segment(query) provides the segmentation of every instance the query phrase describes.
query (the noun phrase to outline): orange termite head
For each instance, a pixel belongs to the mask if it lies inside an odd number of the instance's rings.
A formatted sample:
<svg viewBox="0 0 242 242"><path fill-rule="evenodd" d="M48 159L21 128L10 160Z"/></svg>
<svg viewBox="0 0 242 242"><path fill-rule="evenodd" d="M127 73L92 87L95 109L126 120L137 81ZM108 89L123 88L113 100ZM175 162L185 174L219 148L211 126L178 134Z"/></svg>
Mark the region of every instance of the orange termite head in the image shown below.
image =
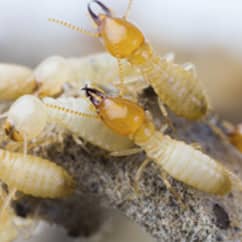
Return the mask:
<svg viewBox="0 0 242 242"><path fill-rule="evenodd" d="M90 15L98 27L98 33L103 38L104 44L106 48L114 57L121 58L127 58L135 51L144 43L144 37L141 31L135 26L129 22L124 18L116 18L112 16L111 10L104 5L104 4L97 0L92 0L88 5L88 10ZM91 7L92 1L99 5L104 12L98 15L94 13Z"/></svg>
<svg viewBox="0 0 242 242"><path fill-rule="evenodd" d="M141 127L145 120L145 113L143 109L136 104L126 99L118 97L112 97L108 96L104 93L96 89L85 86L82 90L84 90L87 96L95 107L99 116L107 126L117 133L121 135L128 136L133 136L137 130Z"/></svg>

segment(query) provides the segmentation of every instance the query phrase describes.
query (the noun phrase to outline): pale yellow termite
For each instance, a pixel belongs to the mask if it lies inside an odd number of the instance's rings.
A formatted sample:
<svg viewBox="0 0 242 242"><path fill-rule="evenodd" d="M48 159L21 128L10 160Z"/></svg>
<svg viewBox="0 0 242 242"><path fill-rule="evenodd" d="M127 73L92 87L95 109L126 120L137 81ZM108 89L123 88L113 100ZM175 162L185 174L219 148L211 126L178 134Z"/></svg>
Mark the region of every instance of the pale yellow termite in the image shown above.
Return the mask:
<svg viewBox="0 0 242 242"><path fill-rule="evenodd" d="M49 98L44 98L43 101L32 95L27 95L19 98L10 108L6 114L5 129L6 133L14 140L17 141L30 140L38 136L44 129L48 122L59 125L65 128L73 135L82 137L86 141L98 146L101 148L110 152L114 152L128 149L133 147L133 143L126 137L121 136L106 127L97 117L95 111L90 107L90 103L85 97L81 98L61 98L57 99ZM83 113L87 113L84 116Z"/></svg>
<svg viewBox="0 0 242 242"><path fill-rule="evenodd" d="M37 197L48 198L57 198L66 196L72 193L74 188L74 183L72 177L67 173L65 169L46 159L43 159L39 157L29 155L25 155L21 153L10 152L5 150L0 149L0 177L1 181L7 184L10 189L15 189L25 194L30 195Z"/></svg>
<svg viewBox="0 0 242 242"><path fill-rule="evenodd" d="M112 55L117 58L120 68L121 84L123 80L122 66L120 60L125 59L135 68L139 69L144 77L150 84L163 103L167 105L170 109L178 115L188 119L195 120L200 118L206 114L208 107L207 99L193 70L191 72L191 65L185 67L180 65L175 64L171 61L168 61L164 58L160 58L153 50L151 46L146 40L142 32L134 25L127 21L126 17L131 5L131 0L127 12L123 18L119 18L113 17L111 10L107 8L104 4L97 0L93 0L104 12L100 14L94 14L89 2L88 9L90 15L97 27L98 32L92 33L63 21L51 18L50 21L61 24L74 30L88 34L93 37L100 37L102 40L107 51ZM123 95L125 88L122 84L121 87L121 96Z"/></svg>
<svg viewBox="0 0 242 242"><path fill-rule="evenodd" d="M63 87L65 83L77 80L71 66L65 58L57 56L53 56L48 58L41 63L33 70L27 67L13 64L0 64L0 100L7 101L14 100L19 97L23 95L30 94L34 94L41 97L48 96L57 96L63 91Z"/></svg>
<svg viewBox="0 0 242 242"><path fill-rule="evenodd" d="M201 191L217 195L224 195L231 191L235 186L242 191L241 181L233 173L229 171L222 165L212 158L184 142L175 140L159 131L156 130L150 116L145 112L143 108L127 99L109 96L104 93L92 88L86 87L82 89L85 90L87 96L95 107L100 118L109 128L121 135L128 137L146 152L148 158L152 160L163 170L174 178Z"/></svg>
<svg viewBox="0 0 242 242"><path fill-rule="evenodd" d="M32 73L32 70L27 67L18 65L0 63L0 100L9 101L9 100L13 100L25 94L33 93L36 88L36 84L35 80L31 79L30 77Z"/></svg>

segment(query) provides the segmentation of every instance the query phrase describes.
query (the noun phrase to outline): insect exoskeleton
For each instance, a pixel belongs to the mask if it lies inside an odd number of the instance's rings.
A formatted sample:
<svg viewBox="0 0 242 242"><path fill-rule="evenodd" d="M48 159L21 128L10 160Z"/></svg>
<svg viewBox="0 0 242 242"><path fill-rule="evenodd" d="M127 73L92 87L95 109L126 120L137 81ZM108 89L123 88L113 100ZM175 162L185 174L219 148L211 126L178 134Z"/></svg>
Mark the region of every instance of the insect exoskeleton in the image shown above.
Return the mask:
<svg viewBox="0 0 242 242"><path fill-rule="evenodd" d="M77 31L87 34L93 37L101 37L102 40L107 51L117 59L119 64L120 70L121 83L123 83L123 73L121 60L124 59L128 61L133 67L139 69L144 77L151 85L163 103L167 105L170 109L180 116L193 120L199 119L207 113L208 105L206 96L194 72L192 66L184 66L178 65L164 58L160 58L153 50L151 46L146 40L142 32L133 24L126 19L127 13L129 10L131 4L131 0L127 11L124 18L120 18L114 17L111 10L98 0L93 0L92 3L96 3L101 8L103 12L99 14L94 13L89 2L88 9L90 15L97 27L98 32L94 33L91 33L80 28L60 20L53 19L49 19L50 21L58 23ZM121 94L125 89L124 85L121 85Z"/></svg>
<svg viewBox="0 0 242 242"><path fill-rule="evenodd" d="M73 135L78 136L91 143L98 146L103 149L112 152L123 150L133 147L133 143L126 137L120 136L105 126L96 115L95 110L92 109L90 104L86 97L80 98L61 98L57 99L49 98L44 98L42 102L36 97L31 95L27 95L19 98L10 108L7 114L7 118L4 125L5 131L9 137L16 141L30 140L38 136L44 129L47 124L47 122L59 125L68 130Z"/></svg>
<svg viewBox="0 0 242 242"><path fill-rule="evenodd" d="M83 97L84 98L60 98L56 100L52 98L44 98L43 101L48 109L49 121L58 124L62 126L71 132L71 133L81 137L86 141L108 151L113 152L124 150L128 149L134 146L133 142L132 142L126 137L117 134L105 126L101 120L97 117L95 112L87 99Z"/></svg>
<svg viewBox="0 0 242 242"><path fill-rule="evenodd" d="M75 71L73 71L71 66L65 58L58 56L53 56L46 59L36 67L33 73L33 78L36 82L38 85L37 93L39 97L52 96L58 96L63 90L63 86L64 84L69 82L73 82L77 80L77 78L75 74Z"/></svg>
<svg viewBox="0 0 242 242"><path fill-rule="evenodd" d="M156 164L174 178L199 190L218 195L223 195L229 192L234 184L239 182L239 186L241 190L241 182L235 178L233 174L215 160L200 151L195 149L191 146L179 141L173 139L156 130L152 121L142 108L135 103L123 98L117 97L111 97L95 89L86 87L84 89L87 96L94 105L101 120L111 129L121 135L127 136L145 151L148 157L153 160Z"/></svg>
<svg viewBox="0 0 242 242"><path fill-rule="evenodd" d="M32 70L27 67L19 65L12 64L8 64L0 63L0 100L3 101L7 101L14 100L20 96L26 94L34 92L36 88L36 83L34 79L31 79L32 71Z"/></svg>
<svg viewBox="0 0 242 242"><path fill-rule="evenodd" d="M46 159L43 159L39 157L29 155L25 155L21 153L10 152L0 149L0 178L3 182L7 184L9 188L13 188L25 194L31 195L36 197L51 198L57 198L66 196L72 193L74 189L74 182L71 176L67 173L65 169Z"/></svg>
<svg viewBox="0 0 242 242"><path fill-rule="evenodd" d="M84 85L86 80L94 80L95 84L102 88L109 88L120 82L119 77L119 70L116 61L116 59L107 53L100 53L96 54L89 55L81 58L68 58L66 59L71 66L77 77L75 81L71 83L79 87ZM148 86L138 71L132 67L129 63L125 62L123 68L123 72L126 77L125 80L125 84L130 87L140 82L140 85L136 85L134 92L138 92L137 89L140 91Z"/></svg>
<svg viewBox="0 0 242 242"><path fill-rule="evenodd" d="M7 118L5 122L4 127L6 133L9 137L15 141L22 141L25 139L30 140L38 136L43 130L47 123L48 115L45 105L36 97L32 95L24 95L16 100L9 109L7 113Z"/></svg>

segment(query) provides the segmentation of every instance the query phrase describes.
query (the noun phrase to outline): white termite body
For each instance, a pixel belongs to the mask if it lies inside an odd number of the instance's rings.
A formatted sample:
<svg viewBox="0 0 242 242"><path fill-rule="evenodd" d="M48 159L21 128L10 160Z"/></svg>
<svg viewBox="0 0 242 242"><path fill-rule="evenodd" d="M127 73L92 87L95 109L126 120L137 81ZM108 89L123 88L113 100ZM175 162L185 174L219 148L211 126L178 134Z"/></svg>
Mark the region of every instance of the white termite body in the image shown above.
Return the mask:
<svg viewBox="0 0 242 242"><path fill-rule="evenodd" d="M8 116L5 122L5 131L13 140L20 141L25 139L30 140L38 136L44 129L48 122L59 125L68 130L72 135L79 136L85 140L107 151L114 152L128 149L133 147L133 142L127 138L113 132L113 131L106 127L100 119L95 117L96 116L95 111L91 108L90 104L86 98L61 98L57 99L49 98L44 98L43 102L36 97L31 95L27 95L19 98L10 108L7 115Z"/></svg>
<svg viewBox="0 0 242 242"><path fill-rule="evenodd" d="M21 153L10 152L0 149L0 178L3 182L7 184L10 189L15 189L26 194L31 195L36 197L51 198L57 198L66 196L73 192L74 187L74 183L72 177L67 173L65 169L46 159L43 159L39 157L29 155L25 155Z"/></svg>
<svg viewBox="0 0 242 242"><path fill-rule="evenodd" d="M32 72L33 71L29 68L24 66L14 64L10 64L0 63L0 100L3 101L7 101L14 100L20 96L25 94L32 93L33 93L36 88L36 84L35 80L31 78Z"/></svg>
<svg viewBox="0 0 242 242"><path fill-rule="evenodd" d="M199 190L217 195L225 195L231 190L233 181L233 177L231 177L227 169L218 162L207 155L187 144L181 141L175 140L166 135L164 135L160 132L156 131L150 139L144 142L141 142L137 144L144 149L148 157L152 159L156 163L170 175L177 180L178 180Z"/></svg>

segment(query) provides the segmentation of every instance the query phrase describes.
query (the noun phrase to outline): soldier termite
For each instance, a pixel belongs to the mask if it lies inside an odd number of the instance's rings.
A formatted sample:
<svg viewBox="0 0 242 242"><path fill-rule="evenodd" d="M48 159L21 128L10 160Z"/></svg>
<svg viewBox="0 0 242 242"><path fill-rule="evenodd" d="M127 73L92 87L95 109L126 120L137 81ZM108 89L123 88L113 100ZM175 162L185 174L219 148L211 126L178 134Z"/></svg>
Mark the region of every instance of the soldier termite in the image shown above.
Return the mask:
<svg viewBox="0 0 242 242"><path fill-rule="evenodd" d="M121 60L124 59L140 70L145 79L149 82L163 103L165 104L178 115L188 119L195 120L200 118L206 114L208 108L207 99L193 70L192 64L183 66L175 64L171 61L167 61L167 59L159 57L153 50L149 43L145 40L144 36L140 30L126 19L131 5L131 0L130 0L128 10L123 18L119 18L113 17L111 10L107 8L104 4L97 0L91 1L99 5L104 12L104 13L98 15L94 13L89 2L88 10L91 17L98 28L98 32L92 33L63 21L51 18L50 21L61 24L72 29L94 37L101 37L108 52L112 55L117 58L120 68L121 86L121 97L124 89L122 69Z"/></svg>
<svg viewBox="0 0 242 242"><path fill-rule="evenodd" d="M129 148L133 147L133 143L127 138L119 135L106 127L97 117L95 111L90 106L90 104L86 97L80 98L61 98L57 99L49 98L44 98L43 102L36 97L31 95L27 95L21 97L13 104L5 115L7 118L5 122L5 130L10 138L16 141L30 140L38 136L44 129L48 122L62 126L75 136L79 136L85 140L105 150L112 152L129 149Z"/></svg>
<svg viewBox="0 0 242 242"><path fill-rule="evenodd" d="M176 179L199 190L217 195L224 195L231 191L231 189L235 187L242 190L241 181L233 173L229 171L215 160L200 151L195 149L191 146L179 141L173 139L159 131L156 131L153 123L148 114L139 106L135 103L120 97L113 97L105 95L106 94L92 88L84 87L87 96L95 107L100 118L109 128L121 135L127 136L132 140L146 152L148 158L158 164L161 169ZM146 160L142 167L143 170L147 162ZM165 178L165 183L169 186Z"/></svg>

